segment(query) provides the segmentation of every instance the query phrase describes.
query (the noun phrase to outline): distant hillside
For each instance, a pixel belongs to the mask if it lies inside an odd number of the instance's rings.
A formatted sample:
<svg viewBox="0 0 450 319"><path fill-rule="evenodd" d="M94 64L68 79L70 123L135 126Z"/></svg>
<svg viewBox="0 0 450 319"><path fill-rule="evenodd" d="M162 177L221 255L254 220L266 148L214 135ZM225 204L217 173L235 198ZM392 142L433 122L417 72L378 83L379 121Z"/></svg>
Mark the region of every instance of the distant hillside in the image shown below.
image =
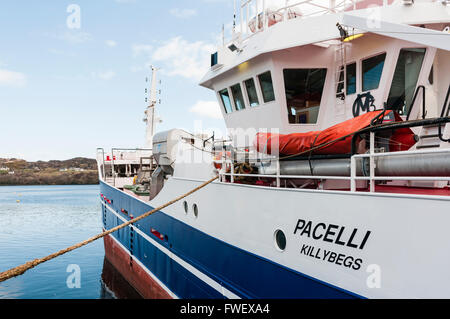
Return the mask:
<svg viewBox="0 0 450 319"><path fill-rule="evenodd" d="M96 160L85 158L75 158L63 161L55 160L46 162L42 161L32 162L28 162L24 160L15 158L7 159L0 158L0 185L71 185L98 184L98 177Z"/></svg>

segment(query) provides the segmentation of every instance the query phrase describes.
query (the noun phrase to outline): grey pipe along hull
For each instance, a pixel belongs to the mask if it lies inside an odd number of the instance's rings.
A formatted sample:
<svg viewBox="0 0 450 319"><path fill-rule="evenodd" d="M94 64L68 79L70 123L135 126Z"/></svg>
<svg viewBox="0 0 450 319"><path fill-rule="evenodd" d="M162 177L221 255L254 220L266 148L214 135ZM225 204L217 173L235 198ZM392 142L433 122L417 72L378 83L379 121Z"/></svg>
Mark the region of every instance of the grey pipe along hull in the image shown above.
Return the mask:
<svg viewBox="0 0 450 319"><path fill-rule="evenodd" d="M376 167L375 172L376 176L450 176L450 153L430 153L428 154L418 154L392 155L374 158ZM318 160L284 161L280 161L280 175L305 175L328 176L350 176L350 159L330 159L328 160ZM369 176L369 157L363 159L359 158L356 159L356 176ZM261 163L258 169L259 174L272 175L276 175L277 171L275 161L268 163Z"/></svg>

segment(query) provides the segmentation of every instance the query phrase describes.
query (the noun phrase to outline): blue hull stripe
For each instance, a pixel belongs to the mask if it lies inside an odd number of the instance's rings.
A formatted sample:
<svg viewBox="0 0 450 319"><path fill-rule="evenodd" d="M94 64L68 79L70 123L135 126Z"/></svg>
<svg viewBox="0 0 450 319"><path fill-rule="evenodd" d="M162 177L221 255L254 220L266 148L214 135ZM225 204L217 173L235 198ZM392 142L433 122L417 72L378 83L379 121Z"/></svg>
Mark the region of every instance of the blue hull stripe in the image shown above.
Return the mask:
<svg viewBox="0 0 450 319"><path fill-rule="evenodd" d="M233 293L243 298L363 298L363 297L311 277L221 241L161 212L158 212L138 222L136 227L186 262L200 271ZM141 236L137 236L136 231L132 238L128 227L112 234L118 240L174 293L180 298L224 298L221 293L194 275ZM101 193L113 201L108 206L120 215L123 208L136 217L152 209L149 205L106 184L101 181ZM103 207L104 219L104 228L109 229L122 223L119 218ZM150 232L152 228L167 236L167 240L161 241ZM132 249L130 244L133 238Z"/></svg>

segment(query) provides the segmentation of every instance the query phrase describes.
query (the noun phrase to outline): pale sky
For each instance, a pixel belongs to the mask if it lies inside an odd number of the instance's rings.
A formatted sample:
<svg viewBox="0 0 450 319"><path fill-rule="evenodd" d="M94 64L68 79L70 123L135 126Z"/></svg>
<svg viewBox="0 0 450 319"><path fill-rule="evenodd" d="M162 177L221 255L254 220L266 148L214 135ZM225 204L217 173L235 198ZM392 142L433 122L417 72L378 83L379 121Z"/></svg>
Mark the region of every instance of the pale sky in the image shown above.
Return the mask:
<svg viewBox="0 0 450 319"><path fill-rule="evenodd" d="M16 157L32 161L70 158L80 156L94 158L97 147L140 147L144 145L145 127L143 121L145 106L145 76L150 77L150 64L160 67L162 105L158 105L157 112L164 121L157 129L183 128L191 131L196 127L218 131L225 129L214 92L199 86L198 82L209 67L210 57L219 41L222 25L231 25L233 10L233 1L223 0L174 0L168 1L146 0L42 0L38 1L20 0L1 0L0 8L0 158Z"/></svg>

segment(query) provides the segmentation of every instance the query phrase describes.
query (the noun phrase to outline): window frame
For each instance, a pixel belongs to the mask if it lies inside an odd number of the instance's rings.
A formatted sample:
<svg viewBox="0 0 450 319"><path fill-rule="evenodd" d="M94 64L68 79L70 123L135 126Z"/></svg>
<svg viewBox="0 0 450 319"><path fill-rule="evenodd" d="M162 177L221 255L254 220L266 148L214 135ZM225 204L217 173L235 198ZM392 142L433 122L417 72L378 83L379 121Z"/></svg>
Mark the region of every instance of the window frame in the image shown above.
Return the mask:
<svg viewBox="0 0 450 319"><path fill-rule="evenodd" d="M328 81L330 76L332 76L330 70L329 66L319 66L317 67L312 67L308 68L304 67L286 67L281 69L283 81L283 86L284 94L285 96L286 89L284 75L284 71L290 69L298 69L296 70L304 69L302 70L311 69L322 69L326 70L322 92L317 116L317 119L315 123L291 123L289 120L289 114L288 105L286 96L284 100L285 106L285 117L287 121L288 125L293 125L312 126L316 126L319 124L321 116L324 103L324 99L327 99L327 95L325 93L329 87ZM333 84L330 85L333 86Z"/></svg>
<svg viewBox="0 0 450 319"><path fill-rule="evenodd" d="M383 51L364 57L359 60L359 67L360 81L358 81L360 85L360 91L361 93L366 92L368 92L372 90L376 90L380 88L380 84L382 80L385 73L385 65L388 58L387 51ZM377 87L366 90L364 90L364 80L363 63L364 61L378 56L383 55L384 53L385 57L383 64L382 72L381 72ZM358 71L357 69L357 73L358 75Z"/></svg>
<svg viewBox="0 0 450 319"><path fill-rule="evenodd" d="M220 101L221 101L222 107L226 115L230 114L234 112L233 105L233 99L231 95L231 90L228 88L230 87L225 87L225 88L218 90L217 93L218 96ZM228 112L222 97L221 91L222 92L226 90L228 94L228 96L230 100L231 111L229 112Z"/></svg>
<svg viewBox="0 0 450 319"><path fill-rule="evenodd" d="M273 83L272 70L268 70L257 74L256 77L257 81L261 94L263 104L266 104L271 103L276 101L275 87L274 87ZM272 86L273 96L273 100L267 101L265 100L264 95L264 91L262 87L261 82L259 77L264 74L267 74L265 73L270 73L271 80Z"/></svg>
<svg viewBox="0 0 450 319"><path fill-rule="evenodd" d="M249 107L249 109L260 107L260 106L265 103L261 103L262 99L261 100L260 92L258 88L257 82L258 82L255 76L253 76L246 79L241 82L244 89L245 97L247 104ZM254 87L255 89L256 95L258 102L258 104L254 106L252 106L250 100L246 84L245 83L250 80L253 80Z"/></svg>
<svg viewBox="0 0 450 319"><path fill-rule="evenodd" d="M246 109L247 107L247 105L245 97L243 93L243 88L241 84L241 82L238 82L234 84L229 86L229 91L231 94L232 105L234 106L234 111L242 111ZM236 87L234 86L239 86L241 93L242 97L243 107L242 109L238 109L236 105L235 98L235 97L233 93L232 87Z"/></svg>
<svg viewBox="0 0 450 319"><path fill-rule="evenodd" d="M386 103L389 99L393 83L398 62L399 62L400 56L402 50L413 49L425 49L422 62L414 89L413 97L418 87L421 77L421 76L425 76L426 84L432 86L428 81L429 79L429 75L425 75L423 74L426 61L430 53L429 47L425 46L414 46L402 46L398 48L395 52L395 60L393 64L394 65L388 84L389 88L387 92ZM414 104L411 104L409 110L404 114L400 114L401 117L407 117L409 112L410 114ZM434 60L433 60L431 68L435 67L434 66Z"/></svg>
<svg viewBox="0 0 450 319"><path fill-rule="evenodd" d="M347 76L345 80L345 92L346 96L349 96L357 93L358 91L358 77L359 73L358 61L355 60L346 64L346 72ZM352 93L348 93L348 77L347 66L354 64L355 64L355 91ZM381 81L381 78L380 79Z"/></svg>

